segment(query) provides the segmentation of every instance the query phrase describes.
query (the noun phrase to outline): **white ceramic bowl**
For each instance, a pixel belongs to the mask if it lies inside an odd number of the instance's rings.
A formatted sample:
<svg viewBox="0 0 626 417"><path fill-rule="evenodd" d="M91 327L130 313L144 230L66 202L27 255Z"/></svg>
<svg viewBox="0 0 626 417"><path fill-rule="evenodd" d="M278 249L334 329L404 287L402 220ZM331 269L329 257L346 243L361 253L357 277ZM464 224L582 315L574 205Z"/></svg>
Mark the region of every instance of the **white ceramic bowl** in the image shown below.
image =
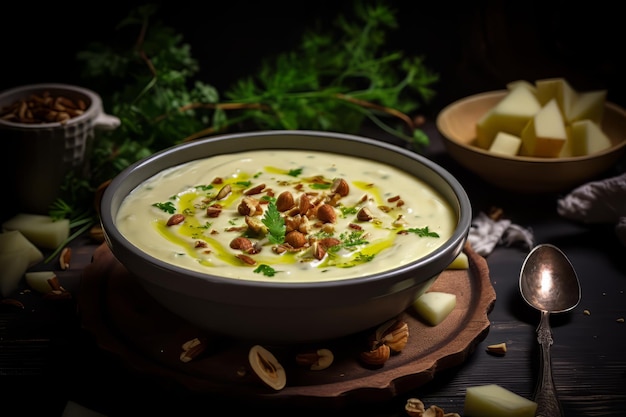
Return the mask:
<svg viewBox="0 0 626 417"><path fill-rule="evenodd" d="M321 132L297 131L266 131L218 136L179 145L153 155L129 167L117 176L104 192L101 204L101 218L106 240L113 253L126 268L137 277L147 292L168 309L200 327L235 338L280 343L308 342L341 337L368 329L400 314L425 290L462 250L467 238L472 217L470 201L460 183L446 170L420 155L380 141L350 135ZM457 220L452 236L430 254L413 262L385 272L362 277L323 282L296 283L259 282L227 278L183 269L147 255L128 241L116 227L116 216L124 198L140 183L167 168L196 159L222 154L265 149L294 149L333 152L387 163L424 180L449 201Z"/></svg>

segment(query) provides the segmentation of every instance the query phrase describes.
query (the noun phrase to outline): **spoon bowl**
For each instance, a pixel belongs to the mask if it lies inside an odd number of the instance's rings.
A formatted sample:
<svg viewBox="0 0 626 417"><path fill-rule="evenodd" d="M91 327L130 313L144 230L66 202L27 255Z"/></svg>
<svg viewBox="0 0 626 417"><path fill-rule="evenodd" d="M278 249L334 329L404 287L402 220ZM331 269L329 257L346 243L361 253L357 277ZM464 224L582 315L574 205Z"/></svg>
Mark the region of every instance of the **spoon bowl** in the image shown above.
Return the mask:
<svg viewBox="0 0 626 417"><path fill-rule="evenodd" d="M552 375L551 366L550 347L553 341L549 319L550 313L562 313L574 309L579 303L581 296L580 284L576 273L571 263L565 254L554 245L542 244L533 248L527 256L522 266L519 281L519 286L522 297L530 306L541 312L541 319L537 331L537 339L541 347L541 366L539 374L539 380L534 393L534 399L537 404L536 416L564 416L557 394Z"/></svg>
<svg viewBox="0 0 626 417"><path fill-rule="evenodd" d="M535 247L528 255L521 269L520 282L520 292L526 303L540 311L548 311L552 313L560 313L570 311L578 305L581 297L580 287L576 273L568 258L561 250L551 244L543 244Z"/></svg>

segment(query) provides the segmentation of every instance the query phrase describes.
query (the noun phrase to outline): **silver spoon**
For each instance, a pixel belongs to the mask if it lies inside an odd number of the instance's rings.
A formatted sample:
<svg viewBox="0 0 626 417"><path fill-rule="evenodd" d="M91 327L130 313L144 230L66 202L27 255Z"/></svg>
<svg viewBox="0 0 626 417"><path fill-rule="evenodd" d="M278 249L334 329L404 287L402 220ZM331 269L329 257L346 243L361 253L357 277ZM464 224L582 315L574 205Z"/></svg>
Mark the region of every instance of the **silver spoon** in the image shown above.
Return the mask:
<svg viewBox="0 0 626 417"><path fill-rule="evenodd" d="M537 404L536 417L544 417L563 416L563 411L557 395L552 375L550 348L553 342L552 333L549 320L550 314L570 311L578 305L581 297L581 290L577 275L570 261L561 250L551 244L542 244L534 247L527 256L521 268L519 284L521 294L527 304L541 312L541 317L537 332L537 339L541 347L541 357L539 378L534 395L534 400Z"/></svg>

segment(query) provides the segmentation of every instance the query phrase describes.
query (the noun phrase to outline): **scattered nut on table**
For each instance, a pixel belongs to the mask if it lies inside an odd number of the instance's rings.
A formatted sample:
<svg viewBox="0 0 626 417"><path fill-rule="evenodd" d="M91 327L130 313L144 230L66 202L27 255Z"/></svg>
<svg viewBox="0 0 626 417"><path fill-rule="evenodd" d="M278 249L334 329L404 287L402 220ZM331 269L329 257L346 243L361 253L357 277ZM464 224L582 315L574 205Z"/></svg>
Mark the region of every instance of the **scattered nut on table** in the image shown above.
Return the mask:
<svg viewBox="0 0 626 417"><path fill-rule="evenodd" d="M459 413L445 413L443 409L435 405L431 405L427 410L423 403L420 399L414 398L409 398L405 405L405 410L407 414L411 417L460 417Z"/></svg>
<svg viewBox="0 0 626 417"><path fill-rule="evenodd" d="M301 366L306 367L309 369L314 371L323 370L327 368L332 364L334 360L334 356L332 352L328 349L323 348L310 352L304 352L296 354L296 363Z"/></svg>
<svg viewBox="0 0 626 417"><path fill-rule="evenodd" d="M489 353L502 356L506 354L507 350L507 346L505 342L501 343L489 345L488 345L486 349Z"/></svg>
<svg viewBox="0 0 626 417"><path fill-rule="evenodd" d="M407 323L399 318L395 318L388 321L379 326L368 342L369 350L360 353L360 357L361 361L368 365L381 366L388 360L392 353L396 354L402 351L405 347L408 341L409 332L409 328Z"/></svg>
<svg viewBox="0 0 626 417"><path fill-rule="evenodd" d="M251 367L254 372L264 384L277 391L282 390L286 385L286 373L283 367L273 354L261 345L255 345L250 348L248 356L248 360Z"/></svg>
<svg viewBox="0 0 626 417"><path fill-rule="evenodd" d="M203 339L195 337L197 338L190 339L181 345L182 351L180 355L180 360L186 363L191 361L199 356L206 350L207 344Z"/></svg>

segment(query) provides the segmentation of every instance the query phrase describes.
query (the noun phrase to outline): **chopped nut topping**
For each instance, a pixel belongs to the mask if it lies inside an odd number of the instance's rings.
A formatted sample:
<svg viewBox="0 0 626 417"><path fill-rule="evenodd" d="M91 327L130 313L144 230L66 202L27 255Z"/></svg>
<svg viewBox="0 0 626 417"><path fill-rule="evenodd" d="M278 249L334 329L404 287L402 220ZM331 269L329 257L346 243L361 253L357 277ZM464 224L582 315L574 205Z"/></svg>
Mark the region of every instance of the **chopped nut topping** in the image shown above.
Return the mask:
<svg viewBox="0 0 626 417"><path fill-rule="evenodd" d="M185 218L186 217L182 214L179 213L172 215L168 220L166 224L168 225L166 226L171 226L179 224L183 222Z"/></svg>

